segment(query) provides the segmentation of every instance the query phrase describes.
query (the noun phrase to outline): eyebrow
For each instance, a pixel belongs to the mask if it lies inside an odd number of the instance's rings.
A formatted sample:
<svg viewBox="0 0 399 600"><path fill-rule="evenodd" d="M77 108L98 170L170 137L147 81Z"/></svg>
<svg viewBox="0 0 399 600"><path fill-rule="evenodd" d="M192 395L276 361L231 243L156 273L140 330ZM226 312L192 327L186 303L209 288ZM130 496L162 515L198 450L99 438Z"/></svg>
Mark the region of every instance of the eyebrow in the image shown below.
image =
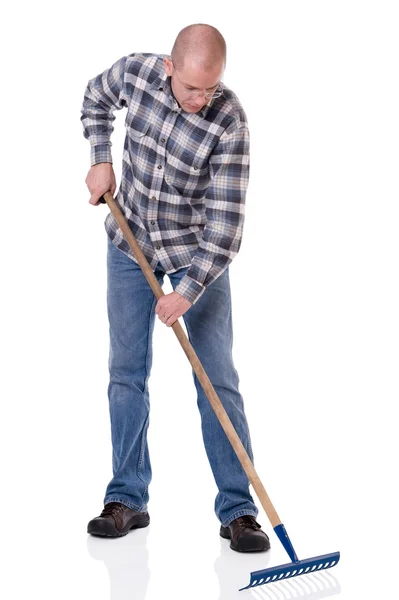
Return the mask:
<svg viewBox="0 0 399 600"><path fill-rule="evenodd" d="M189 87L193 89L200 89L195 87L182 81L183 85L186 85L184 86ZM212 86L208 88L204 88L209 90L214 88L216 87L221 83L219 82L213 86Z"/></svg>

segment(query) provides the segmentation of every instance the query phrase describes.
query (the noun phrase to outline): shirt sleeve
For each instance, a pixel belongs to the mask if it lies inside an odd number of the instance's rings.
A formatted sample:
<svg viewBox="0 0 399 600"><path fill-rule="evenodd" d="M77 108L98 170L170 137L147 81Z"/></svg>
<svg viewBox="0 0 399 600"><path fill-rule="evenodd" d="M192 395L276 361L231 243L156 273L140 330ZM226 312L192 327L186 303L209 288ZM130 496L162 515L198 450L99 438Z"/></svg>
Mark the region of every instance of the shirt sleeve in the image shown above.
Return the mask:
<svg viewBox="0 0 399 600"><path fill-rule="evenodd" d="M238 126L228 127L222 135L210 158L211 181L205 197L206 215L207 220L199 246L193 258L186 274L176 288L176 291L185 297L193 304L198 300L208 286L218 278L229 265L238 252L241 245L245 211L245 201L249 178L249 132L247 124L240 122Z"/></svg>
<svg viewBox="0 0 399 600"><path fill-rule="evenodd" d="M91 166L101 162L112 162L110 135L114 129L112 124L115 119L113 111L127 106L127 98L124 78L127 56L124 56L114 63L109 69L89 80L84 95L83 104L81 110L81 119L83 126L83 136L91 142Z"/></svg>

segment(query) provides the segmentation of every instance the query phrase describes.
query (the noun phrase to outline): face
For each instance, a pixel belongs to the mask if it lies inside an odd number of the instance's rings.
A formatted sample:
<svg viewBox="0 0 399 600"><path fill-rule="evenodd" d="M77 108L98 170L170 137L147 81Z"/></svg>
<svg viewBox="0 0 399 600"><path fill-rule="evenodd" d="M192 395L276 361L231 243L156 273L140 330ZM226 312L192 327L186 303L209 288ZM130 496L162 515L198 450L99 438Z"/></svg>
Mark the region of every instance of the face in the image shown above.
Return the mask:
<svg viewBox="0 0 399 600"><path fill-rule="evenodd" d="M222 62L214 65L211 70L205 70L199 65L193 61L189 60L185 60L183 68L177 71L171 60L164 58L165 71L167 75L171 77L171 86L176 99L183 110L191 113L195 113L201 110L211 99L204 97L204 93L211 93L215 91L223 76L224 67Z"/></svg>

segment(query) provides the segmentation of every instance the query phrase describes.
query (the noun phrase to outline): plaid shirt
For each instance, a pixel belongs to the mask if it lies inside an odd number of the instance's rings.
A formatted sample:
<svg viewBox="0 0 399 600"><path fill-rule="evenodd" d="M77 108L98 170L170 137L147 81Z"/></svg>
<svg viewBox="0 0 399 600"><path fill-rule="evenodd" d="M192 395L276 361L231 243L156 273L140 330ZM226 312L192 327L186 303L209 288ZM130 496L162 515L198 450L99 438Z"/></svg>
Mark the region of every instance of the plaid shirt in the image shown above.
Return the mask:
<svg viewBox="0 0 399 600"><path fill-rule="evenodd" d="M86 88L81 113L84 137L91 143L91 165L103 162L112 162L110 137L113 130L114 110L127 107L125 123L126 131L124 145L121 184L115 199L125 216L142 250L153 270L159 262L166 274L188 266L187 272L175 290L194 304L205 290L228 266L240 248L243 230L245 199L249 175L249 132L245 113L236 95L224 86L223 96L211 100L198 113L188 113L181 109L172 92L170 79L164 71L163 54L133 53L120 59L109 68L89 81ZM104 221L105 228L113 243L131 259L136 260L113 215L109 213Z"/></svg>

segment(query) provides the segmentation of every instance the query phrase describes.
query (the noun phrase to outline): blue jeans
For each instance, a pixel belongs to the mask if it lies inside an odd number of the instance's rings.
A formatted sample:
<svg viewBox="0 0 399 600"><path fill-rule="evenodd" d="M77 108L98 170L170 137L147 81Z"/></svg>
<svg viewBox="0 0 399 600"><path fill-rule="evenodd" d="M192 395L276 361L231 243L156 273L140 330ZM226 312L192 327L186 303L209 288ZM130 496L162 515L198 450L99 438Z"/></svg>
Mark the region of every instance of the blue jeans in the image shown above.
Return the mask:
<svg viewBox="0 0 399 600"><path fill-rule="evenodd" d="M136 511L146 511L149 498L148 490L152 476L147 439L150 406L148 384L152 361L152 339L157 301L139 266L114 245L108 236L107 267L107 299L110 339L108 392L111 428L113 477L107 486L104 502L118 501ZM238 388L239 380L232 358L232 321L229 273L227 268L220 277L209 286L199 299L183 316L189 339L201 362L252 462L253 458L249 430L241 395ZM214 510L222 525L227 526L233 519L245 514L257 516L258 510L249 491L249 481L217 417L193 370L204 445L218 490ZM174 290L186 272L186 267L168 275ZM159 263L154 272L162 287L165 273Z"/></svg>

